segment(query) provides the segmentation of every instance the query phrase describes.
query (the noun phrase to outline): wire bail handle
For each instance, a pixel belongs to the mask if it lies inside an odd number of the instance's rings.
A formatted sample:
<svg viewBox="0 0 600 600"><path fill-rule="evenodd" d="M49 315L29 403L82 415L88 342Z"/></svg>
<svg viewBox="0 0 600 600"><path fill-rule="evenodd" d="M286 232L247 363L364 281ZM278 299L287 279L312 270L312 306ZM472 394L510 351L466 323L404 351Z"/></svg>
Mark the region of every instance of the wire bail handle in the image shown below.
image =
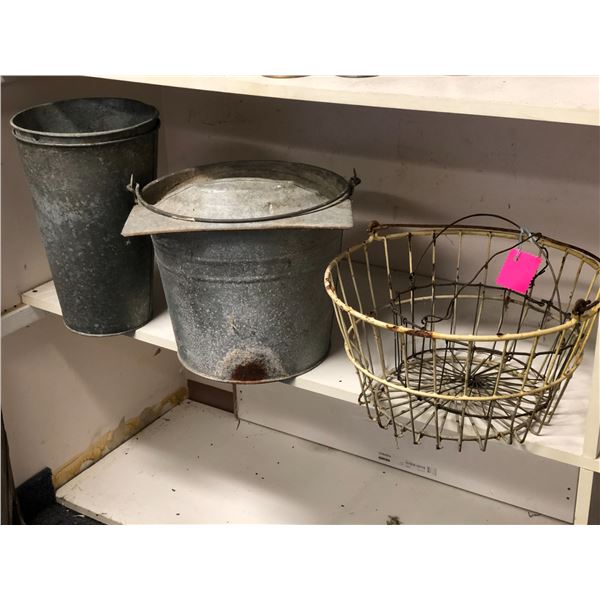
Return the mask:
<svg viewBox="0 0 600 600"><path fill-rule="evenodd" d="M315 206L288 212L277 215L240 219L212 219L178 214L163 210L147 202L142 196L139 183L134 183L134 175L132 174L127 188L134 196L136 204L142 206L146 209L159 215L174 219L190 222L213 223L223 224L263 222L303 216L331 208L345 201L350 199L354 191L355 187L361 183L361 179L357 176L356 169L353 169L353 175L348 179L346 187L339 195Z"/></svg>

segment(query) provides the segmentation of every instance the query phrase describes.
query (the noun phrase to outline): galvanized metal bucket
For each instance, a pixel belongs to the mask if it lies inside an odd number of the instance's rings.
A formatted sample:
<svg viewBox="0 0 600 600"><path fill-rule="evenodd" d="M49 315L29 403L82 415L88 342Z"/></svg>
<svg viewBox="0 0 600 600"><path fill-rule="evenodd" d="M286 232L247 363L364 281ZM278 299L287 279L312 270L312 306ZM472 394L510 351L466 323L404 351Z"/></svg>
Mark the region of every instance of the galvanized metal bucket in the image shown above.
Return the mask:
<svg viewBox="0 0 600 600"><path fill-rule="evenodd" d="M159 116L156 108L134 100L114 98L85 98L57 102L29 108L11 118L12 131L17 141L32 195L42 236L66 326L73 331L88 335L113 335L139 328L152 317L151 291L153 262L152 247L148 238L126 239L119 235L134 203L126 188L132 173L138 181L145 183L156 177L156 157Z"/></svg>
<svg viewBox="0 0 600 600"><path fill-rule="evenodd" d="M350 197L358 179L347 181L338 175L314 166L274 161L239 161L197 167L158 179L142 189L134 187L138 204L132 211L123 231L124 236L151 235L173 325L180 360L187 369L204 377L232 383L262 383L291 378L309 370L321 362L328 352L333 314L322 284L324 268L340 249L342 230L352 226Z"/></svg>

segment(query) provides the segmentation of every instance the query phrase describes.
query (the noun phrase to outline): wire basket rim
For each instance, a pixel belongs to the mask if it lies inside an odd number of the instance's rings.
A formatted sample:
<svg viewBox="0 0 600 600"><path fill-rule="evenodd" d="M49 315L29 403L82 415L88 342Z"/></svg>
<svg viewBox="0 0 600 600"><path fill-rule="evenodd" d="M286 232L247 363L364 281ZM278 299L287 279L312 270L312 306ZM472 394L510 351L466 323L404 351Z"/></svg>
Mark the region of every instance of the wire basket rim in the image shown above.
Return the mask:
<svg viewBox="0 0 600 600"><path fill-rule="evenodd" d="M385 239L398 239L412 235L427 235L444 229L443 235L462 233L477 234L487 234L495 232L511 235L506 236L517 240L520 234L518 230L491 226L487 227L466 225L446 228L442 225L400 224L383 224L373 223L369 229L369 237L364 241L351 247L340 253L327 265L324 275L324 284L326 292L334 303L341 309L358 319L378 328L415 336L450 341L501 341L534 338L556 333L573 327L579 322L593 317L600 309L600 303L596 304L578 316L574 316L560 325L543 329L530 330L517 333L487 334L450 334L397 325L368 316L342 301L337 295L333 281L332 268L354 252L375 242ZM569 250L588 264L600 271L600 258L588 251L569 244L541 235L537 240L548 247L560 250ZM417 230L380 235L376 232L389 228L413 228Z"/></svg>

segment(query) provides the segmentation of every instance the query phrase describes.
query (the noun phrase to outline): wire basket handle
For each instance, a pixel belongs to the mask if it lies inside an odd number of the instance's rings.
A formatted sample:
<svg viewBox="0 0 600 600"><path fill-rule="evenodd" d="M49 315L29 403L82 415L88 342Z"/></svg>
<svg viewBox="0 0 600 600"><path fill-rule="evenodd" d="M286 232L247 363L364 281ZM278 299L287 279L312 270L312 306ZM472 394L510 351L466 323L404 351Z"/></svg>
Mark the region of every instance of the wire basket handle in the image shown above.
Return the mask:
<svg viewBox="0 0 600 600"><path fill-rule="evenodd" d="M491 255L481 268L477 270L473 277L456 289L444 315L438 315L432 314L424 316L420 326L412 322L411 326L426 329L429 325L449 319L454 303L464 289L475 281L478 276L489 264L494 258L515 248L520 252L521 245L529 241L536 245L544 259L544 265L534 276L530 285L532 289L537 279L549 268L556 285L557 279L548 257L548 250L538 240L543 237L541 233L532 233L525 227L506 217L493 213L474 213L462 217L434 232L431 240L421 254L409 276L411 283L411 289L415 290L415 275L418 271L420 265L430 248L435 245L436 239L449 229L460 223L469 219L485 217L498 219L513 226L519 233L519 241ZM436 228L436 226L411 224L380 224L375 221L369 225L369 233L371 238L376 238L379 230L400 227L413 229ZM581 315L592 307L580 305ZM558 302L560 307L560 295L558 295ZM535 302L531 296L529 302Z"/></svg>

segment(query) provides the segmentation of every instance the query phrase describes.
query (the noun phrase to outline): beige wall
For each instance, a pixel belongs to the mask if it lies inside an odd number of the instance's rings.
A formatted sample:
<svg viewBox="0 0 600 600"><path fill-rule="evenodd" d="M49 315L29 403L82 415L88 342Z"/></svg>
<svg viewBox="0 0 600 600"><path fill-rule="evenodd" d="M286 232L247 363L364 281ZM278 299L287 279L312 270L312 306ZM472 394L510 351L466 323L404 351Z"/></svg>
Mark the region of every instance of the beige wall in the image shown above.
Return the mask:
<svg viewBox="0 0 600 600"><path fill-rule="evenodd" d="M498 212L550 236L600 253L599 151L597 129L592 127L492 118L342 106L145 86L94 79L60 77L16 79L2 88L2 309L18 303L18 294L50 278L22 171L8 127L8 117L21 108L44 101L86 95L123 95L147 101L159 107L162 122L159 171L163 173L202 163L245 158L274 158L314 163L349 176L355 167L363 181L355 196L355 228L344 237L346 245L362 239L370 220L444 223L470 212ZM68 333L51 317L7 338L3 346L3 403L18 482L45 465L55 467L87 444L97 432L117 425L122 418L153 402L156 386L181 380L174 353L163 351L155 360L152 348L128 339L86 340ZM156 376L160 384L142 374L151 373L155 364L162 365ZM122 376L113 375L121 367Z"/></svg>
<svg viewBox="0 0 600 600"><path fill-rule="evenodd" d="M471 212L498 212L548 236L584 247L593 252L600 252L600 205L598 194L600 160L597 128L593 127L520 120L345 106L163 88L161 103L169 171L205 162L248 158L272 158L314 163L349 177L355 167L364 183L357 189L354 205L356 228L346 239L348 244L363 239L366 225L372 220L444 223Z"/></svg>

